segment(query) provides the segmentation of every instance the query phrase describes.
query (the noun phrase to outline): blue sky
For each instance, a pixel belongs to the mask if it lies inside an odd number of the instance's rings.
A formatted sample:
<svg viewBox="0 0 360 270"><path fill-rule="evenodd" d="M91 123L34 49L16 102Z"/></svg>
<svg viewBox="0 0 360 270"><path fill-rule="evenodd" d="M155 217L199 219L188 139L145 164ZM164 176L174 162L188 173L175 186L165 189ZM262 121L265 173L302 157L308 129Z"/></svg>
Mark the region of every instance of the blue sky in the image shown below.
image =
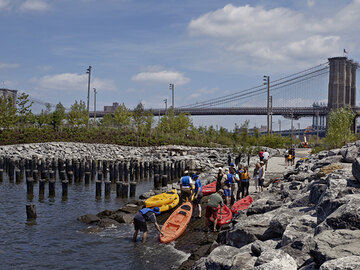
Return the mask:
<svg viewBox="0 0 360 270"><path fill-rule="evenodd" d="M2 34L0 56L0 81L2 87L24 91L33 97L54 104L61 102L68 108L77 100L87 100L87 79L86 70L89 65L93 66L91 88L97 88L97 109L115 102L124 103L131 109L141 101L149 108L164 107L164 98L171 102L169 83L175 83L175 107L218 97L261 84L263 74L278 78L326 62L328 57L341 56L344 48L349 52L349 57L359 60L359 52L360 0L283 0L277 1L177 0L52 0L0 0L0 30ZM223 125L232 129L234 121L240 124L246 119L251 119L250 126L266 124L266 117L198 117L193 120L198 125ZM284 120L283 127L289 125L289 120ZM299 101L308 104L311 98ZM93 94L90 102L92 111Z"/></svg>

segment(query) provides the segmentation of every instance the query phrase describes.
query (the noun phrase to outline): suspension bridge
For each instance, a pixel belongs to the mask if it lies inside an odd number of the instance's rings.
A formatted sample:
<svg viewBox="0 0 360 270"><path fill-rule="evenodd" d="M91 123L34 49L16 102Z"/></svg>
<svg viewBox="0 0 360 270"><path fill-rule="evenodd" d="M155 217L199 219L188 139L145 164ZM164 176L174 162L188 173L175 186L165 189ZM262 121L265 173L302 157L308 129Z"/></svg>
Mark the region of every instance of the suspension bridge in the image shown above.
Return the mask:
<svg viewBox="0 0 360 270"><path fill-rule="evenodd" d="M230 94L207 100L173 108L176 114L183 113L187 113L193 116L208 115L267 115L269 128L269 117L276 116L281 116L290 119L299 119L303 117L313 117L313 126L319 127L323 129L326 125L326 118L332 108L347 106L351 107L356 112L360 112L360 108L356 106L356 77L358 66L356 62L345 57L330 57L327 62L281 78L273 80L266 76L267 79L265 83L260 85L234 92ZM95 111L89 111L89 117L102 117L106 114L115 112L116 106L109 106L111 110ZM153 109L146 109L156 115L163 115L167 113L168 108L157 108ZM31 98L34 103L39 104L46 105L50 107L55 105Z"/></svg>

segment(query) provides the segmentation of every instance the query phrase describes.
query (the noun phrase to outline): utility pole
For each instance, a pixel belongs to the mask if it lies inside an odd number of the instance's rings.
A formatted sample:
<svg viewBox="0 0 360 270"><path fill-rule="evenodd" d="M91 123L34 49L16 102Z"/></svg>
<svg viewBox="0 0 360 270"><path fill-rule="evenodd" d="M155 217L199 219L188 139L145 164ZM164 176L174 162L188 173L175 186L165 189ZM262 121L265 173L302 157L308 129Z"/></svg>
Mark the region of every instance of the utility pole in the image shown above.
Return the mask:
<svg viewBox="0 0 360 270"><path fill-rule="evenodd" d="M97 93L96 88L93 88L94 92L94 125L96 125L96 95Z"/></svg>
<svg viewBox="0 0 360 270"><path fill-rule="evenodd" d="M172 109L174 109L174 84L170 83L169 86L169 87L172 92Z"/></svg>
<svg viewBox="0 0 360 270"><path fill-rule="evenodd" d="M294 128L293 123L293 110L291 110L291 136L292 140L294 140L293 131Z"/></svg>
<svg viewBox="0 0 360 270"><path fill-rule="evenodd" d="M167 99L164 99L165 105L165 114L167 111Z"/></svg>
<svg viewBox="0 0 360 270"><path fill-rule="evenodd" d="M270 101L270 76L263 76L264 85L267 85L267 133L269 136L270 132Z"/></svg>
<svg viewBox="0 0 360 270"><path fill-rule="evenodd" d="M90 93L90 88L91 72L92 66L89 66L89 67L86 72L88 75L88 88L87 103L87 112L89 118L89 109ZM89 124L89 121L88 122Z"/></svg>
<svg viewBox="0 0 360 270"><path fill-rule="evenodd" d="M271 121L270 128L270 134L272 134L273 128L272 124L273 126L273 100L271 95L270 97L271 111L271 116L270 123Z"/></svg>

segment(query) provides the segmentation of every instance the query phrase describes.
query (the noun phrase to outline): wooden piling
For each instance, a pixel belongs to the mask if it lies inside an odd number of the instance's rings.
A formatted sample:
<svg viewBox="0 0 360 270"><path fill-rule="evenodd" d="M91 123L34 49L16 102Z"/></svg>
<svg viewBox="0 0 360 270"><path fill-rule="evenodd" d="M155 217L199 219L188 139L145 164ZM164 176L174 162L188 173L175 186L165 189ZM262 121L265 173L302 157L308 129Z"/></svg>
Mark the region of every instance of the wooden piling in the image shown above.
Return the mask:
<svg viewBox="0 0 360 270"><path fill-rule="evenodd" d="M27 218L28 220L35 219L37 218L36 207L36 205L34 204L30 204L26 205L26 210Z"/></svg>
<svg viewBox="0 0 360 270"><path fill-rule="evenodd" d="M117 181L116 184L116 197L118 198L122 197L122 183L121 181Z"/></svg>
<svg viewBox="0 0 360 270"><path fill-rule="evenodd" d="M68 171L67 175L67 179L68 179L70 185L73 181L74 177L73 171Z"/></svg>
<svg viewBox="0 0 360 270"><path fill-rule="evenodd" d="M101 181L102 181L103 177L103 173L99 171L98 174L98 180Z"/></svg>
<svg viewBox="0 0 360 270"><path fill-rule="evenodd" d="M50 179L48 183L49 183L49 197L51 198L55 197L55 181L54 179Z"/></svg>
<svg viewBox="0 0 360 270"><path fill-rule="evenodd" d="M110 197L111 189L111 181L106 181L104 182L105 186L105 197L108 198Z"/></svg>
<svg viewBox="0 0 360 270"><path fill-rule="evenodd" d="M137 183L135 182L130 182L130 197L135 197L136 193L136 187Z"/></svg>
<svg viewBox="0 0 360 270"><path fill-rule="evenodd" d="M26 182L27 186L27 192L28 196L33 196L34 181L33 178L29 177Z"/></svg>
<svg viewBox="0 0 360 270"><path fill-rule="evenodd" d="M121 188L122 186L122 193L121 191L122 197L123 198L128 198L129 190L129 184L124 182L123 181Z"/></svg>
<svg viewBox="0 0 360 270"><path fill-rule="evenodd" d="M102 186L102 181L98 180L97 180L95 184L96 184L96 198L101 198L101 196L102 190L101 192Z"/></svg>
<svg viewBox="0 0 360 270"><path fill-rule="evenodd" d="M0 182L3 182L3 173L4 175L3 169L0 169Z"/></svg>
<svg viewBox="0 0 360 270"><path fill-rule="evenodd" d="M155 189L159 189L161 185L160 179L160 175L158 174L154 174L154 187Z"/></svg>
<svg viewBox="0 0 360 270"><path fill-rule="evenodd" d="M68 195L68 186L69 182L67 180L63 180L65 181L62 181L62 199L65 200L67 199Z"/></svg>
<svg viewBox="0 0 360 270"><path fill-rule="evenodd" d="M88 185L90 181L91 176L91 172L85 172L85 184Z"/></svg>
<svg viewBox="0 0 360 270"><path fill-rule="evenodd" d="M162 180L161 178L162 186L162 187L166 187L167 185L168 179L168 175L162 175Z"/></svg>
<svg viewBox="0 0 360 270"><path fill-rule="evenodd" d="M23 173L22 175L21 170L17 169L16 171L15 169L16 183L18 184L22 182L23 180Z"/></svg>
<svg viewBox="0 0 360 270"><path fill-rule="evenodd" d="M39 182L39 198L42 199L44 198L45 190L45 184L46 180L44 179L40 179Z"/></svg>

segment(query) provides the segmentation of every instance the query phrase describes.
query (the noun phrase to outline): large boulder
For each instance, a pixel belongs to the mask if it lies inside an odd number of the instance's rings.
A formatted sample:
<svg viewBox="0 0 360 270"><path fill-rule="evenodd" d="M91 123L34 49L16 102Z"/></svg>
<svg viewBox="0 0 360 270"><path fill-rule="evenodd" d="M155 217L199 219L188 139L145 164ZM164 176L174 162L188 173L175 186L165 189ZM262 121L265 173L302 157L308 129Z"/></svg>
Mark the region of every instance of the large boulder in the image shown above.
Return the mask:
<svg viewBox="0 0 360 270"><path fill-rule="evenodd" d="M270 270L295 270L297 269L297 265L294 259L289 255L283 251L278 249L277 250L273 249L274 250L265 250L265 251L261 253L260 257L256 260L254 269L261 270L259 269Z"/></svg>
<svg viewBox="0 0 360 270"><path fill-rule="evenodd" d="M327 230L322 232L314 237L315 245L314 249L311 250L311 253L317 263L320 265L329 260L331 260L349 256L360 256L360 230L337 230L335 231L331 230Z"/></svg>
<svg viewBox="0 0 360 270"><path fill-rule="evenodd" d="M360 181L360 158L356 158L353 163L352 166L352 173L355 178L359 183Z"/></svg>
<svg viewBox="0 0 360 270"><path fill-rule="evenodd" d="M85 214L87 215L80 216L76 219L78 220L85 223L89 224L97 222L101 221L99 220L101 219L97 216L93 214Z"/></svg>
<svg viewBox="0 0 360 270"><path fill-rule="evenodd" d="M349 270L360 269L360 256L349 256L347 257L340 258L338 259L330 260L321 265L320 270Z"/></svg>
<svg viewBox="0 0 360 270"><path fill-rule="evenodd" d="M274 199L269 199L265 198L263 199L255 200L250 206L247 211L247 215L249 216L251 215L262 214L273 210L278 208L282 206L282 202L273 198Z"/></svg>
<svg viewBox="0 0 360 270"><path fill-rule="evenodd" d="M338 208L331 214L317 227L316 232L318 233L322 231L332 229L334 230L341 229L360 230L360 194L352 194L344 196L344 200L347 200L347 203L343 204Z"/></svg>
<svg viewBox="0 0 360 270"><path fill-rule="evenodd" d="M353 163L358 156L358 147L356 145L352 145L354 146L347 147L345 151L342 152L343 162L348 163Z"/></svg>

